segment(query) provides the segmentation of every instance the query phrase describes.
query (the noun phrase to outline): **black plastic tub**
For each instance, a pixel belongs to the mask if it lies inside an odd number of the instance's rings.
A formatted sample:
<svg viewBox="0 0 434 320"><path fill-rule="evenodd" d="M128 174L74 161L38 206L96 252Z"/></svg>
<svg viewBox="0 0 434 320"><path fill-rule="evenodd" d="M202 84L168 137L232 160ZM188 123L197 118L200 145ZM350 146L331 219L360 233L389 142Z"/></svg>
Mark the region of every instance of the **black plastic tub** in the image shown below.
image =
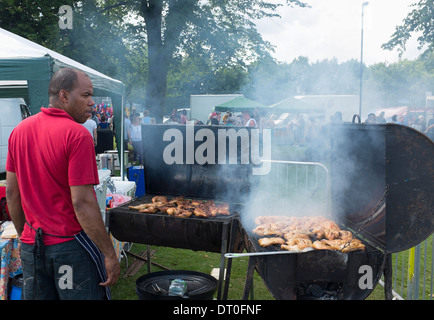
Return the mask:
<svg viewBox="0 0 434 320"><path fill-rule="evenodd" d="M217 280L213 277L207 274L193 271L176 270L155 272L139 277L136 281L136 293L138 296L139 300L182 300L186 299L199 300L212 300L217 287ZM187 288L183 297L177 296L172 296L168 294L171 282L176 279L181 279L186 282Z"/></svg>

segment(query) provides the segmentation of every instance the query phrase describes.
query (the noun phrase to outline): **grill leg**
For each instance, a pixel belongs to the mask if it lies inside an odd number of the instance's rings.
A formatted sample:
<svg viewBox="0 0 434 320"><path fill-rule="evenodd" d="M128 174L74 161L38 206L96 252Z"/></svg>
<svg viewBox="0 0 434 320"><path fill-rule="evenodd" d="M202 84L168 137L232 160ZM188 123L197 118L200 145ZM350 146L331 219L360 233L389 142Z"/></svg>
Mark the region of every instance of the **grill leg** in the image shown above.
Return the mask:
<svg viewBox="0 0 434 320"><path fill-rule="evenodd" d="M221 300L222 296L223 283L225 275L224 273L225 269L225 255L227 248L228 231L229 223L226 222L223 224L222 237L221 253L220 264L219 274L218 287L217 300Z"/></svg>
<svg viewBox="0 0 434 320"><path fill-rule="evenodd" d="M228 259L226 271L225 285L224 286L223 295L222 299L227 301L228 295L229 285L231 273L232 259ZM229 238L230 238L229 243L229 252L234 252L234 245L235 247L234 240L237 227L238 229L237 221L238 220L234 219L231 224Z"/></svg>
<svg viewBox="0 0 434 320"><path fill-rule="evenodd" d="M255 257L250 256L252 257L249 257L249 261L247 271L245 285L242 299L244 300L248 300L249 292L251 293L251 299L253 299L253 279L254 269L256 262L256 261Z"/></svg>
<svg viewBox="0 0 434 320"><path fill-rule="evenodd" d="M385 300L391 300L393 299L392 288L392 258L390 253L387 253L385 259L385 264L383 272L385 281L384 280Z"/></svg>

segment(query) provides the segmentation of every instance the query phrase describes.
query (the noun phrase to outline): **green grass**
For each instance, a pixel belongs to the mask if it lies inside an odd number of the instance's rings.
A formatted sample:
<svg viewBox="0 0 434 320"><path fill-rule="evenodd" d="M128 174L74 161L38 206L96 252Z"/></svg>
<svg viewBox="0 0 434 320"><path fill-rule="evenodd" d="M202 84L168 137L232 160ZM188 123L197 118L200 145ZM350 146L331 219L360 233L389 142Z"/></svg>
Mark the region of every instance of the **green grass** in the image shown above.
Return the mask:
<svg viewBox="0 0 434 320"><path fill-rule="evenodd" d="M191 270L210 274L213 268L219 268L220 264L220 254L200 251L195 251L184 249L179 249L164 247L150 246L150 250L155 250L155 253L151 260L172 270ZM121 263L122 270L121 275L116 285L112 287L112 295L114 300L137 300L138 296L135 292L135 281L139 277L148 273L146 262L137 273L133 276L125 278L125 262L123 259ZM238 258L233 259L230 283L228 294L228 300L238 300L242 299L245 285L246 274L247 270L248 258ZM259 276L255 271L254 275L253 294L253 300L273 300L273 297ZM369 296L367 300L384 300L384 290L382 286L378 285ZM141 251L146 251L146 245L138 244L134 244L130 251L137 254ZM151 272L163 271L164 270L154 265L151 265ZM135 258L128 256L129 266Z"/></svg>
<svg viewBox="0 0 434 320"><path fill-rule="evenodd" d="M220 264L220 253L216 253L164 247L150 246L150 250L156 250L151 261L161 265L172 270L189 270L211 274L212 268L219 268ZM116 285L112 287L112 295L114 300L137 300L138 298L135 292L135 282L137 278L148 273L146 262L136 275L125 278L125 261L122 259L121 264L122 269L121 275ZM233 259L228 297L229 300L237 300L242 299L248 262L248 258ZM255 272L254 279L254 298L261 300L269 300L273 298L264 285L261 278ZM141 251L146 251L146 245L138 244L133 244L130 251L137 254ZM151 272L163 271L163 269L151 264ZM129 266L135 258L128 256Z"/></svg>

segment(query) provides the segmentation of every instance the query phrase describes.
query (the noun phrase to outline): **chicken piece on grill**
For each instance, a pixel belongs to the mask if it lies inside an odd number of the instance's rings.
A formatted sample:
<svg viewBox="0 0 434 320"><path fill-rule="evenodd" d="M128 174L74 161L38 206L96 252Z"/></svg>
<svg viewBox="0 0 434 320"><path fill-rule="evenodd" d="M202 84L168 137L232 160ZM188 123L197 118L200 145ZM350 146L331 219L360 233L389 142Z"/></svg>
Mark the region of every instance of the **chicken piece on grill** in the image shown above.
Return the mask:
<svg viewBox="0 0 434 320"><path fill-rule="evenodd" d="M315 235L316 239L321 239L325 237L325 231L323 227L319 226L316 227L312 229L312 233Z"/></svg>
<svg viewBox="0 0 434 320"><path fill-rule="evenodd" d="M259 244L263 247L265 247L278 244L279 245L285 244L285 240L280 237L272 237L270 238L261 238L258 240Z"/></svg>
<svg viewBox="0 0 434 320"><path fill-rule="evenodd" d="M329 240L332 240L339 239L340 235L340 231L338 230L328 229L324 229L325 235L324 237Z"/></svg>
<svg viewBox="0 0 434 320"><path fill-rule="evenodd" d="M356 239L353 239L349 241L351 242L346 242L343 246L341 250L343 251L341 252L348 252L360 250L363 251L365 250L365 246L360 240Z"/></svg>
<svg viewBox="0 0 434 320"><path fill-rule="evenodd" d="M138 210L144 209L152 205L153 204L145 203L143 204L142 204L134 206L129 206L129 209Z"/></svg>
<svg viewBox="0 0 434 320"><path fill-rule="evenodd" d="M311 240L310 239L302 238L291 238L287 240L286 243L281 246L282 249L287 250L293 251L294 250L300 250L300 251L306 248L311 248L313 245Z"/></svg>
<svg viewBox="0 0 434 320"><path fill-rule="evenodd" d="M167 198L168 197L162 196L155 196L151 199L152 203L162 202L166 202L168 201Z"/></svg>
<svg viewBox="0 0 434 320"><path fill-rule="evenodd" d="M177 211L179 212L173 216L178 217L186 218L189 217L193 214L191 211L187 210L179 210L181 211Z"/></svg>
<svg viewBox="0 0 434 320"><path fill-rule="evenodd" d="M254 233L260 236L269 236L273 235L278 236L282 236L283 234L281 231L276 228L274 228L273 229L272 224L264 224L266 225L261 225L253 229L253 234Z"/></svg>
<svg viewBox="0 0 434 320"><path fill-rule="evenodd" d="M299 231L295 230L284 234L284 238L287 240L292 239L302 238L310 240L311 233L307 231Z"/></svg>
<svg viewBox="0 0 434 320"><path fill-rule="evenodd" d="M362 252L365 248L365 245L361 243L361 241L357 239L353 239L349 241L347 241L340 239L331 240L323 239L324 240L316 241L312 244L315 249L326 250L335 250L345 252L349 252L358 250L362 250Z"/></svg>
<svg viewBox="0 0 434 320"><path fill-rule="evenodd" d="M341 230L340 232L340 236L339 238L345 241L349 241L353 239L353 235L351 231Z"/></svg>
<svg viewBox="0 0 434 320"><path fill-rule="evenodd" d="M156 213L158 210L157 206L149 206L148 207L138 210L140 213Z"/></svg>
<svg viewBox="0 0 434 320"><path fill-rule="evenodd" d="M209 207L209 212L210 216L225 215L230 215L229 206L229 204L227 203L220 203L222 204L217 204L213 206Z"/></svg>
<svg viewBox="0 0 434 320"><path fill-rule="evenodd" d="M282 250L291 251L300 251L299 247L296 245L294 245L282 244L281 247Z"/></svg>
<svg viewBox="0 0 434 320"><path fill-rule="evenodd" d="M312 245L314 249L323 250L340 250L340 248L339 244L330 240L322 239L323 240L318 240L313 242L313 245Z"/></svg>
<svg viewBox="0 0 434 320"><path fill-rule="evenodd" d="M179 213L179 209L176 207L171 207L167 209L166 212L166 213L170 215L174 215L178 213Z"/></svg>
<svg viewBox="0 0 434 320"><path fill-rule="evenodd" d="M194 215L198 216L199 217L206 217L208 216L206 212L206 209L205 209L201 207L195 207L193 211Z"/></svg>

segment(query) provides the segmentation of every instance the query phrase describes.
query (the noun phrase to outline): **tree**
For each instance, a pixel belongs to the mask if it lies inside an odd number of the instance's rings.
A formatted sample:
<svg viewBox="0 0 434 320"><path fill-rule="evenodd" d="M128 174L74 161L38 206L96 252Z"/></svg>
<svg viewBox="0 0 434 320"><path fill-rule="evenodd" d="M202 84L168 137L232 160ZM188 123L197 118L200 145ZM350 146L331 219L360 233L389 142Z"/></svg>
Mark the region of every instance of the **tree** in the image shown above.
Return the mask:
<svg viewBox="0 0 434 320"><path fill-rule="evenodd" d="M126 6L117 6L118 1L112 0L106 0L105 4L110 10L100 7L100 0L77 1L53 0L28 1L20 0L2 0L0 4L0 26L12 32L46 47L114 78L121 80L126 85L126 95L130 100L141 99L140 95L145 91L147 71L147 47L142 43L138 44L137 35L141 30L123 22L124 17L128 14ZM72 29L60 29L59 24L59 8L63 5L68 5L72 7L73 24Z"/></svg>
<svg viewBox="0 0 434 320"><path fill-rule="evenodd" d="M224 1L210 0L206 1L190 0L147 0L145 1L125 1L122 5L129 5L130 9L135 10L137 17L143 18L148 50L148 62L149 70L146 93L146 104L157 121L161 121L163 116L164 103L167 92L167 77L171 63L177 55L205 55L209 57L216 69L223 66L244 65L248 60L263 56L269 53L272 49L269 43L263 41L252 20L267 17L279 16L274 11L280 5L262 0L245 1L229 0ZM307 6L298 0L287 0L288 5Z"/></svg>
<svg viewBox="0 0 434 320"><path fill-rule="evenodd" d="M420 0L417 4L413 4L414 9L410 12L404 20L402 26L397 26L394 33L389 41L381 46L383 49L392 50L397 48L401 56L406 49L406 44L414 32L421 32L421 34L418 38L419 48L420 49L427 45L426 51L434 51L434 0Z"/></svg>

